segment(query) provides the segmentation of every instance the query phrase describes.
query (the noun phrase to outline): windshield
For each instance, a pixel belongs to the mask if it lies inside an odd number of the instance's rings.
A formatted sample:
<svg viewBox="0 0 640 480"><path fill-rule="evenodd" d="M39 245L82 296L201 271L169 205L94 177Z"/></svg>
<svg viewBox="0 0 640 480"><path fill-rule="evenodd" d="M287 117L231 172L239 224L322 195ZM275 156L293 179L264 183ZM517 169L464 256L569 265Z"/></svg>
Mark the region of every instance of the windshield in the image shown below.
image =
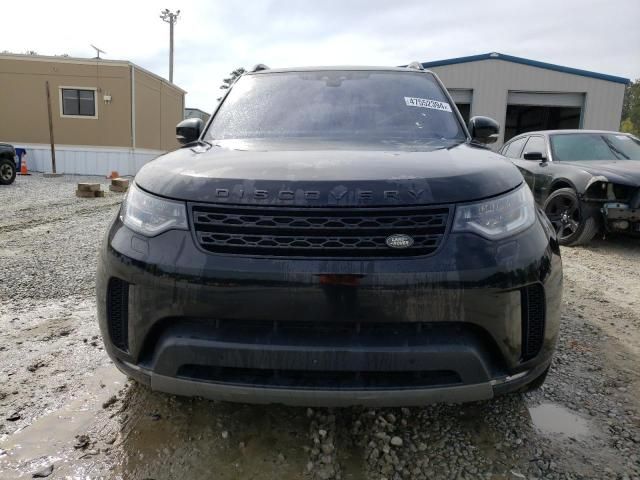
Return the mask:
<svg viewBox="0 0 640 480"><path fill-rule="evenodd" d="M630 135L609 133L576 133L574 134L559 134L550 136L550 140L554 161L616 160L640 160L640 141Z"/></svg>
<svg viewBox="0 0 640 480"><path fill-rule="evenodd" d="M444 93L432 75L427 73L375 71L312 71L249 75L240 78L216 113L207 134L208 140L241 139L309 139L331 141L395 142L417 144L446 144L464 141L466 137Z"/></svg>

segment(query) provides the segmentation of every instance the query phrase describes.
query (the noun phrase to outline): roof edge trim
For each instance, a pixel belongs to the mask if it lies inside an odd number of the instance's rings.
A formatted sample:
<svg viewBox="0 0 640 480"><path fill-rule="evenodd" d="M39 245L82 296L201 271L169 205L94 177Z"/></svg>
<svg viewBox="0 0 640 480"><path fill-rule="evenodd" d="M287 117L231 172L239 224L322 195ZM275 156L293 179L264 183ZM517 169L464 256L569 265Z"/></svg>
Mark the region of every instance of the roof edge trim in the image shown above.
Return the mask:
<svg viewBox="0 0 640 480"><path fill-rule="evenodd" d="M131 66L150 75L172 87L186 94L188 92L163 77L140 66L128 60L120 60L89 58L85 58L66 56L33 55L25 54L0 53L0 59L28 61L53 62L89 65L114 66Z"/></svg>
<svg viewBox="0 0 640 480"><path fill-rule="evenodd" d="M550 70L565 73L587 77L628 85L631 79L626 78L559 65L504 54L496 52L492 52L483 54L446 59L422 63L423 67L428 68L487 60L501 60Z"/></svg>

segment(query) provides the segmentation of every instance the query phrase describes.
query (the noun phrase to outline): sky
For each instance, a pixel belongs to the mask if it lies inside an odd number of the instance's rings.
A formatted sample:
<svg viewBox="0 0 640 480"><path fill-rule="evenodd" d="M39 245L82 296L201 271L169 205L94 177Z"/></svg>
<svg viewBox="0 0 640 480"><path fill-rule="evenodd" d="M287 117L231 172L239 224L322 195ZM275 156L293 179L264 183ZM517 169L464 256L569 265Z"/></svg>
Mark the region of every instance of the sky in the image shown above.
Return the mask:
<svg viewBox="0 0 640 480"><path fill-rule="evenodd" d="M103 58L131 61L163 77L168 78L169 26L158 17L161 9L181 10L175 29L175 53L174 82L187 91L186 106L211 111L220 95L221 80L233 69L263 63L271 67L322 65L402 65L416 60L421 62L492 52L497 52L634 79L640 78L640 0L484 0L313 0L178 1L116 0L105 2L65 0L21 1L3 2L3 22L0 50L21 53L31 50L44 55L66 54L81 57L93 57L92 43L107 52Z"/></svg>

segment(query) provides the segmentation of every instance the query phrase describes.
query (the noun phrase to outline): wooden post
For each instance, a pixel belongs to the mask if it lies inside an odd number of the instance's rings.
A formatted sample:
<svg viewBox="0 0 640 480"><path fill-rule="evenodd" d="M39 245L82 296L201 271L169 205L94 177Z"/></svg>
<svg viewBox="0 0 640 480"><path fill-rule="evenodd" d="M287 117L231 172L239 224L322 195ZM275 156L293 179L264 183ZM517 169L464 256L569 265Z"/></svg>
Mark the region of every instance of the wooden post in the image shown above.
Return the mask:
<svg viewBox="0 0 640 480"><path fill-rule="evenodd" d="M46 81L46 90L48 113L48 119L50 139L51 152L52 162L52 173L56 174L56 166L54 138L52 118L52 114L50 92L49 83L50 82Z"/></svg>

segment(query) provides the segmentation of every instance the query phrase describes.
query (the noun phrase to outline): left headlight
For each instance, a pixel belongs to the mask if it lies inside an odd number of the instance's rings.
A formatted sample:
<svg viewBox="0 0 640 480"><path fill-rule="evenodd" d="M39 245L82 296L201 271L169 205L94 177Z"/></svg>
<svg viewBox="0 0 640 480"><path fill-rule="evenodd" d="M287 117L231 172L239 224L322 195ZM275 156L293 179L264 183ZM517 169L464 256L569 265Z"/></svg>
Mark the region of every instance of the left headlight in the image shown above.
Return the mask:
<svg viewBox="0 0 640 480"><path fill-rule="evenodd" d="M526 229L535 222L535 210L534 199L528 186L524 183L522 186L507 194L477 203L457 206L453 229L457 232L473 232L490 239L500 239L517 233Z"/></svg>
<svg viewBox="0 0 640 480"><path fill-rule="evenodd" d="M184 203L165 199L146 193L133 184L129 191L121 209L120 217L122 221L126 226L139 233L146 236L152 237L171 229L180 229L184 230L188 229L188 225L186 213L186 207Z"/></svg>

